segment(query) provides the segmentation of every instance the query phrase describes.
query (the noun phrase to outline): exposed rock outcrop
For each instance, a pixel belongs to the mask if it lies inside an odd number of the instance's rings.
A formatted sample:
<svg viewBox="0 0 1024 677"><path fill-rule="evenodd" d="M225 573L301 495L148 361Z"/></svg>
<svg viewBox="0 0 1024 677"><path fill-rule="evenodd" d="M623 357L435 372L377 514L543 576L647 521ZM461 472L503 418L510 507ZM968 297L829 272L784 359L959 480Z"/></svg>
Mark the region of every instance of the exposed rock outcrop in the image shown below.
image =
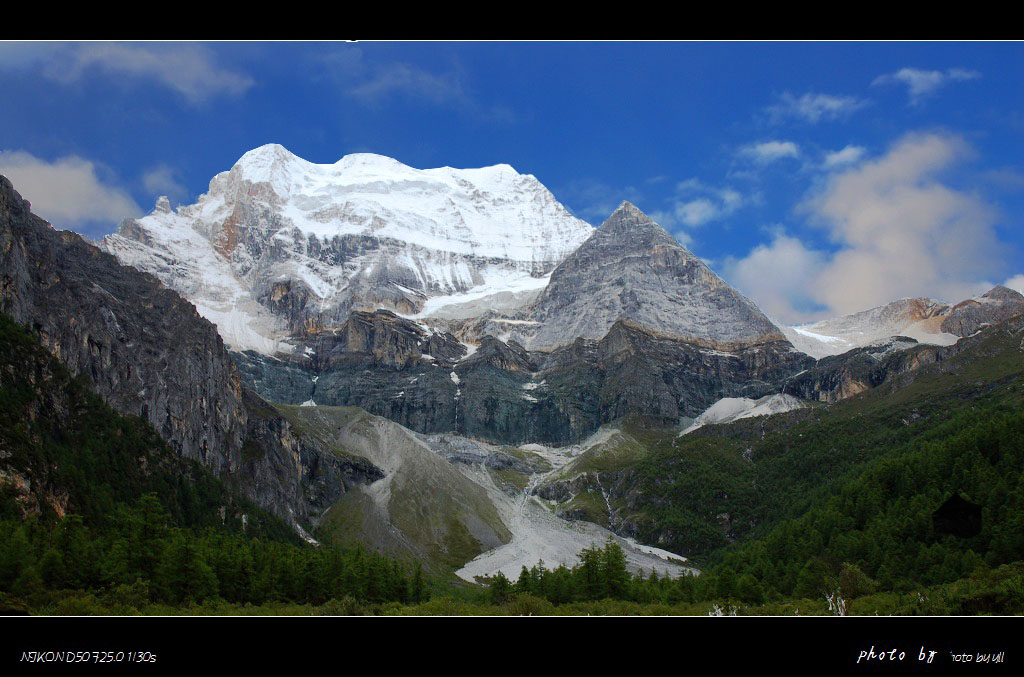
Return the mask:
<svg viewBox="0 0 1024 677"><path fill-rule="evenodd" d="M946 313L942 323L942 330L962 337L971 336L987 325L993 325L1015 316L1024 314L1024 296L1012 289L999 285L983 295L958 303Z"/></svg>
<svg viewBox="0 0 1024 677"><path fill-rule="evenodd" d="M453 360L457 345L452 338L435 334L443 349L431 348L438 357L420 351L429 345L415 346L416 324L379 313L353 317L339 337L351 330L364 338L354 342L336 340L325 361L290 362L249 354L236 356L247 379L254 374L260 378L249 382L269 399L297 404L311 400L320 405L357 406L423 433L452 432L504 443L519 444L529 442L562 445L580 441L603 424L631 415L654 425L674 425L683 417L694 417L722 397L761 397L778 391L782 381L814 363L783 340L754 345L729 353L667 337L627 321L618 321L601 341L581 339L552 352L528 351L514 341L506 343L488 335L472 355ZM289 399L293 385L304 381L309 389ZM389 347L375 352L373 345Z"/></svg>
<svg viewBox="0 0 1024 677"><path fill-rule="evenodd" d="M194 307L152 276L119 264L114 257L89 245L73 232L58 232L33 214L5 177L0 182L0 308L18 322L30 325L45 347L76 374L87 374L95 388L119 411L147 419L180 454L202 462L218 473L236 472L238 464L230 452L241 448L247 418L242 402L242 387L239 375L214 327L198 315Z"/></svg>

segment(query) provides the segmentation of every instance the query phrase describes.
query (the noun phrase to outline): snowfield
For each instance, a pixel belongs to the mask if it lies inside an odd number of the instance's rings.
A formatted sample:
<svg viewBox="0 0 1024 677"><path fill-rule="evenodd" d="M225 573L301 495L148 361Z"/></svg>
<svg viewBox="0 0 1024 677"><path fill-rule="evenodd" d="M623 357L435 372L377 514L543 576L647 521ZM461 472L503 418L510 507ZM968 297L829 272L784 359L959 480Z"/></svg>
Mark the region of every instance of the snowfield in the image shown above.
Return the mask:
<svg viewBox="0 0 1024 677"><path fill-rule="evenodd" d="M798 398L785 394L775 394L760 398L756 400L748 398L722 398L697 417L690 426L683 430L679 435L685 435L705 425L725 423L745 418L771 415L806 407L806 403Z"/></svg>

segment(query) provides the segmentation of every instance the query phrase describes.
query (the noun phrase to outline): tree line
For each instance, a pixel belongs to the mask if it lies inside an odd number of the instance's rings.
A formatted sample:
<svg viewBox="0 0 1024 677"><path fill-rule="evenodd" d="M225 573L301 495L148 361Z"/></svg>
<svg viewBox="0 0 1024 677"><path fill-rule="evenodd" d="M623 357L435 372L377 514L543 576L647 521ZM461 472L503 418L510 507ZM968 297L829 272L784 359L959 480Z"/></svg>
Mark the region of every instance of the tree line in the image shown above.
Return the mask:
<svg viewBox="0 0 1024 677"><path fill-rule="evenodd" d="M67 515L55 523L34 518L0 520L0 590L24 598L45 590L105 590L127 586L139 592L139 603L157 603L180 606L216 599L239 604L277 601L319 605L331 599L351 598L371 603L393 602L416 603L430 598L421 567L410 570L392 559L358 548L348 549L332 546L313 547L260 538L211 527L196 530L176 527L155 494L145 494L132 506L120 503L101 529L87 525L79 515Z"/></svg>

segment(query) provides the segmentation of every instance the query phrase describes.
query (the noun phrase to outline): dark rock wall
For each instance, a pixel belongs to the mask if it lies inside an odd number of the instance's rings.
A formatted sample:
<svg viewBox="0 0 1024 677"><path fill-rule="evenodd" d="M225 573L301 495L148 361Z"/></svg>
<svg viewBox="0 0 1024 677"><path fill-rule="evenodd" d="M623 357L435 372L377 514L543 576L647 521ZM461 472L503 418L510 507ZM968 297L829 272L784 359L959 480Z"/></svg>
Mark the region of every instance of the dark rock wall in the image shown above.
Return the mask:
<svg viewBox="0 0 1024 677"><path fill-rule="evenodd" d="M120 265L115 258L88 244L72 232L58 232L33 214L5 178L0 183L0 308L18 322L31 326L44 346L76 374L88 374L96 390L119 411L147 419L181 455L203 462L217 473L236 471L238 458L230 451L240 449L247 417L241 402L243 385L213 325L201 318L192 305L151 276Z"/></svg>
<svg viewBox="0 0 1024 677"><path fill-rule="evenodd" d="M618 322L601 341L581 339L551 353L529 352L515 342L507 343L485 336L474 354L459 360L465 349L449 335L434 334L428 341L419 327L384 310L373 313L355 313L338 333L325 338L313 360L284 361L248 353L235 355L249 384L268 399L296 404L312 399L319 405L358 406L423 433L453 432L509 444L535 442L560 445L580 441L603 424L628 416L639 417L653 425L674 425L684 416L694 417L722 397L759 397L779 391L784 380L814 363L783 339L725 352L663 336L627 322Z"/></svg>

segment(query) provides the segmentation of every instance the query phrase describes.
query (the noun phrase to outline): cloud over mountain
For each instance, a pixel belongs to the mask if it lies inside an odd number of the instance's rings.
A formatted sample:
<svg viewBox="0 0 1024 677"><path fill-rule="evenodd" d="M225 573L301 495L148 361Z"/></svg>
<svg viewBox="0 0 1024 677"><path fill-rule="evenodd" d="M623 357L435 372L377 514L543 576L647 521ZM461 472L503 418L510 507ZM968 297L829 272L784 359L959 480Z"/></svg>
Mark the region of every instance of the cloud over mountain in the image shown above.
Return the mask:
<svg viewBox="0 0 1024 677"><path fill-rule="evenodd" d="M799 208L813 226L824 230L835 247L832 251L813 248L793 236L777 234L770 244L757 246L746 257L728 259L725 275L770 313L785 321L803 321L814 304L825 309L819 316L847 314L883 304L900 297L923 296L955 301L991 288L991 275L999 273L1003 259L994 227L997 216L995 209L977 194L951 186L945 175L974 153L962 138L945 134L932 133L905 135L885 155L831 174L820 191L806 199Z"/></svg>
<svg viewBox="0 0 1024 677"><path fill-rule="evenodd" d="M32 202L33 210L58 228L83 227L90 223L107 222L107 230L126 216L139 216L143 211L127 191L101 178L97 165L88 160L72 155L49 162L24 151L0 151L0 173L9 178L23 196Z"/></svg>

